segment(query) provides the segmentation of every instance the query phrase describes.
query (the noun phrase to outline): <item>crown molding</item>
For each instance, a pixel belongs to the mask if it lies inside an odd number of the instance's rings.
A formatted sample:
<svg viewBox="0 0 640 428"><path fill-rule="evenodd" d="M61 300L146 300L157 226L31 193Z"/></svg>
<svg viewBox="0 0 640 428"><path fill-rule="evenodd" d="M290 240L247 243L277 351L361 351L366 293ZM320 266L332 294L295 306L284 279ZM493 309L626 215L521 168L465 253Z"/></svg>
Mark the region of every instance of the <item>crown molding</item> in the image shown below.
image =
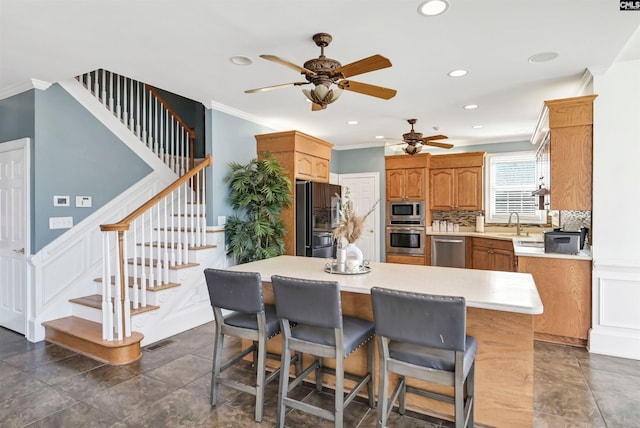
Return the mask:
<svg viewBox="0 0 640 428"><path fill-rule="evenodd" d="M278 126L273 123L270 123L258 117L245 112L211 100L210 104L210 108L254 123L273 129L277 132L285 131Z"/></svg>
<svg viewBox="0 0 640 428"><path fill-rule="evenodd" d="M1 90L0 91L0 100L13 96L32 89L44 90L48 89L51 85L51 83L44 81L36 79L31 79L27 82L24 82L12 85Z"/></svg>

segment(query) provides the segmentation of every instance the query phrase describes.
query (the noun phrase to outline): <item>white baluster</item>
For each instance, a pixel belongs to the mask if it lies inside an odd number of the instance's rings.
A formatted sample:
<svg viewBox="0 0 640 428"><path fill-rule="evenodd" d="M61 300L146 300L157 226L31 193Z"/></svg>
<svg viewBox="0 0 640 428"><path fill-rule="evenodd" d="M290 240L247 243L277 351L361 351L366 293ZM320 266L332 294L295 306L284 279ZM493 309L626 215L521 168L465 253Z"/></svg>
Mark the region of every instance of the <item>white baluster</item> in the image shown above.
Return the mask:
<svg viewBox="0 0 640 428"><path fill-rule="evenodd" d="M149 288L153 288L156 286L155 281L154 271L151 260L153 256L153 207L149 211L149 245L148 256L144 257L149 259L148 265L149 275ZM147 265L146 260L143 264Z"/></svg>
<svg viewBox="0 0 640 428"><path fill-rule="evenodd" d="M178 265L184 264L183 263L182 237L182 226L183 220L181 214L182 201L181 198L181 187L183 186L178 186L177 191L177 242L176 253L177 251L177 259L176 261Z"/></svg>
<svg viewBox="0 0 640 428"><path fill-rule="evenodd" d="M151 150L153 151L154 142L153 141L153 105L153 98L149 92L148 103L149 103L148 110L148 116L147 120L148 124L148 132L147 147Z"/></svg>
<svg viewBox="0 0 640 428"><path fill-rule="evenodd" d="M121 95L121 79L120 75L116 75L116 114L119 120L122 116Z"/></svg>
<svg viewBox="0 0 640 428"><path fill-rule="evenodd" d="M142 82L141 86L142 92L142 128L141 139L146 145L147 141L147 123L148 121L146 107L146 94L147 92L144 84Z"/></svg>
<svg viewBox="0 0 640 428"><path fill-rule="evenodd" d="M161 231L160 204L157 204L157 222L156 245L157 249L156 256L156 280L159 286L162 284L163 280L162 262L160 241L161 237Z"/></svg>
<svg viewBox="0 0 640 428"><path fill-rule="evenodd" d="M196 208L195 227L195 232L196 246L200 247L202 245L201 238L201 207L200 200L201 198L199 185L201 184L199 178L200 172L193 177L195 197Z"/></svg>
<svg viewBox="0 0 640 428"><path fill-rule="evenodd" d="M123 319L123 315L121 301L121 266L119 262L119 257L125 257L119 252L119 247L116 242L116 253L118 257L116 259L116 263L114 287L114 296L115 318L115 325L116 333L115 337L118 341L123 339L122 331Z"/></svg>
<svg viewBox="0 0 640 428"><path fill-rule="evenodd" d="M102 288L102 320L103 340L113 341L113 306L111 298L111 263L109 239L110 235L109 233L103 233L103 265Z"/></svg>
<svg viewBox="0 0 640 428"><path fill-rule="evenodd" d="M147 279L145 265L145 258L147 251L147 246L145 240L145 215L144 212L141 216L141 241L142 245L141 258L141 275L140 282L141 306L146 308L147 304L146 297L147 283Z"/></svg>
<svg viewBox="0 0 640 428"><path fill-rule="evenodd" d="M201 217L202 225L202 239L203 245L207 245L207 234L206 227L207 223L206 216L206 191L205 193L206 187L206 176L204 168L200 173L202 178L201 191L202 219Z"/></svg>
<svg viewBox="0 0 640 428"><path fill-rule="evenodd" d="M112 114L114 111L114 106L113 91L114 93L113 86L113 79L114 73L110 72L109 73L109 109Z"/></svg>
<svg viewBox="0 0 640 428"><path fill-rule="evenodd" d="M138 82L136 84L136 125L135 132L136 134L140 139L141 135L141 120L143 120L140 110L141 94L141 87L142 83ZM144 104L144 101L141 102Z"/></svg>
<svg viewBox="0 0 640 428"><path fill-rule="evenodd" d="M129 110L129 116L128 125L129 129L133 131L135 128L134 105L134 83L133 79L129 79L129 104L128 102Z"/></svg>
<svg viewBox="0 0 640 428"><path fill-rule="evenodd" d="M175 244L176 246L175 237L176 233L175 226L175 206L174 204L177 191L173 191L170 196L171 200L170 209L170 220L171 218L170 225L171 229L170 240L170 246L171 250L170 257L170 266L175 268L176 264L176 253Z"/></svg>
<svg viewBox="0 0 640 428"><path fill-rule="evenodd" d="M138 262L137 224L137 220L134 220L132 227L133 227L133 253L132 257L133 261L132 276L132 291L133 295L132 299L133 303L133 308L138 310L139 306L138 281L139 281L138 274ZM127 289L129 288L128 286L129 282L127 277L125 277L125 281L127 284Z"/></svg>
<svg viewBox="0 0 640 428"><path fill-rule="evenodd" d="M123 284L121 288L124 290L123 300L124 310L123 318L124 334L125 337L131 337L131 311L129 294L128 279L128 270L126 267L128 264L128 241L127 236L128 234L125 230L123 240L124 243L123 248L124 253L123 258L125 262L125 269L124 278L125 284ZM136 262L134 259L134 266Z"/></svg>
<svg viewBox="0 0 640 428"><path fill-rule="evenodd" d="M190 238L189 242L192 247L196 247L195 222L195 211L194 213L195 207L194 182L194 178L193 176L189 179L190 185L191 183L190 190L190 200L191 198L190 205Z"/></svg>
<svg viewBox="0 0 640 428"><path fill-rule="evenodd" d="M189 223L188 212L188 200L189 198L188 193L189 189L187 181L182 185L184 188L184 225L182 229L184 238L183 251L183 263L185 264L189 262L188 256L189 242L189 236L188 227Z"/></svg>
<svg viewBox="0 0 640 428"><path fill-rule="evenodd" d="M171 147L172 147L171 152L170 164L169 166L172 170L173 171L177 173L176 166L176 153L175 130L177 121L175 119L171 121L170 137Z"/></svg>
<svg viewBox="0 0 640 428"><path fill-rule="evenodd" d="M164 249L163 254L163 283L169 283L169 254L168 247L169 243L168 234L168 222L167 201L167 197L163 198L164 218L164 225L163 242L162 244Z"/></svg>
<svg viewBox="0 0 640 428"><path fill-rule="evenodd" d="M153 150L156 156L158 156L159 150L159 143L158 120L159 112L158 114L159 107L159 103L157 98L155 98L155 102L154 123L155 127L154 138L154 150Z"/></svg>
<svg viewBox="0 0 640 428"><path fill-rule="evenodd" d="M129 79L125 77L124 76L124 81L122 87L123 92L122 97L122 102L123 108L122 117L121 119L124 125L128 127L129 115L128 111L129 107L128 102L128 87L127 82Z"/></svg>
<svg viewBox="0 0 640 428"><path fill-rule="evenodd" d="M107 106L107 93L106 74L106 70L102 68L102 78L101 83L102 89L101 94L102 102L104 106Z"/></svg>

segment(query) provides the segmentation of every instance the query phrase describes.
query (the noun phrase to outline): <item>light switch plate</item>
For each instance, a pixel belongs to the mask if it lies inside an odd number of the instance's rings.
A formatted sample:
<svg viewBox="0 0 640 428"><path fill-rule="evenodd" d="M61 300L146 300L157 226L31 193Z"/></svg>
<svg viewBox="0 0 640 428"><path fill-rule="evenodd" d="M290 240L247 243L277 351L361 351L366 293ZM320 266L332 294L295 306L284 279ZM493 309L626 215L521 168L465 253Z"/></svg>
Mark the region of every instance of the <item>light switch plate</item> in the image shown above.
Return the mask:
<svg viewBox="0 0 640 428"><path fill-rule="evenodd" d="M75 206L78 207L83 207L87 208L92 207L92 197L90 196L76 196L75 201Z"/></svg>

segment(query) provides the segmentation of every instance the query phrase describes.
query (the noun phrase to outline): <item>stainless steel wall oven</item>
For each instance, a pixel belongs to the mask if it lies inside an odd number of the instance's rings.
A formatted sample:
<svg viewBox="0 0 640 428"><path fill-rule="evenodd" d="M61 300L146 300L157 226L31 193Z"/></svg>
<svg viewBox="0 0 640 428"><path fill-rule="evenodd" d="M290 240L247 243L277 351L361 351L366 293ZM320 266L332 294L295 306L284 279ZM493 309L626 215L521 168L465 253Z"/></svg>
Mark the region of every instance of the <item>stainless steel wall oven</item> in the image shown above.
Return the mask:
<svg viewBox="0 0 640 428"><path fill-rule="evenodd" d="M424 227L398 226L387 226L386 231L386 253L391 254L412 255L421 256L425 256L425 244L426 236Z"/></svg>

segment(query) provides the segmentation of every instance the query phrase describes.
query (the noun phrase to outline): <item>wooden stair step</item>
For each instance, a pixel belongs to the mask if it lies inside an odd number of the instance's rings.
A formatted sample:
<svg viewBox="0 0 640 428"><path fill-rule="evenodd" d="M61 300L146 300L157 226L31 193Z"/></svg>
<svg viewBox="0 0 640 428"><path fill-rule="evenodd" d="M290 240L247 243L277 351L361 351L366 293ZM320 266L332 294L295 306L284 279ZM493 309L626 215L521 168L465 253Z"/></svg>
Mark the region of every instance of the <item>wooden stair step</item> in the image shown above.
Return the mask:
<svg viewBox="0 0 640 428"><path fill-rule="evenodd" d="M181 283L169 283L155 286L151 287L147 278L145 281L147 291L158 291L170 288L181 286ZM132 289L135 283L134 281L136 278L129 276L128 279L128 286ZM111 276L111 285L115 285L116 281L115 280L115 276ZM138 288L142 290L142 283L139 278L137 278L138 282ZM95 278L94 281L97 282L102 283L102 278Z"/></svg>
<svg viewBox="0 0 640 428"><path fill-rule="evenodd" d="M91 358L113 365L119 365L128 364L142 358L140 343L144 336L138 332L132 332L131 336L122 340L108 341L102 340L102 324L71 316L42 323L45 328L45 340L63 347L73 350Z"/></svg>
<svg viewBox="0 0 640 428"><path fill-rule="evenodd" d="M131 258L128 260L128 264L132 265L135 263L139 265L143 265L146 267L152 266L153 268L157 267L158 261L157 259L153 259L145 258L146 259L138 258L135 259ZM178 270L195 266L199 266L199 263L185 263L185 264L173 266L168 267L169 270Z"/></svg>
<svg viewBox="0 0 640 428"><path fill-rule="evenodd" d="M70 302L98 309L102 309L102 295L98 294L86 296L70 299ZM131 315L134 315L155 310L159 309L159 306L148 305L144 307L140 307L136 309L133 308L133 302L130 302L130 307ZM112 304L113 302L115 305L114 298L111 298Z"/></svg>
<svg viewBox="0 0 640 428"><path fill-rule="evenodd" d="M136 246L152 247L156 248L160 245L160 248L175 248L179 245L176 243L170 244L172 243L162 242L158 243L157 241L152 241L154 242L137 243ZM215 245L203 245L199 246L188 246L187 249L190 250L198 250L216 248L218 247Z"/></svg>

